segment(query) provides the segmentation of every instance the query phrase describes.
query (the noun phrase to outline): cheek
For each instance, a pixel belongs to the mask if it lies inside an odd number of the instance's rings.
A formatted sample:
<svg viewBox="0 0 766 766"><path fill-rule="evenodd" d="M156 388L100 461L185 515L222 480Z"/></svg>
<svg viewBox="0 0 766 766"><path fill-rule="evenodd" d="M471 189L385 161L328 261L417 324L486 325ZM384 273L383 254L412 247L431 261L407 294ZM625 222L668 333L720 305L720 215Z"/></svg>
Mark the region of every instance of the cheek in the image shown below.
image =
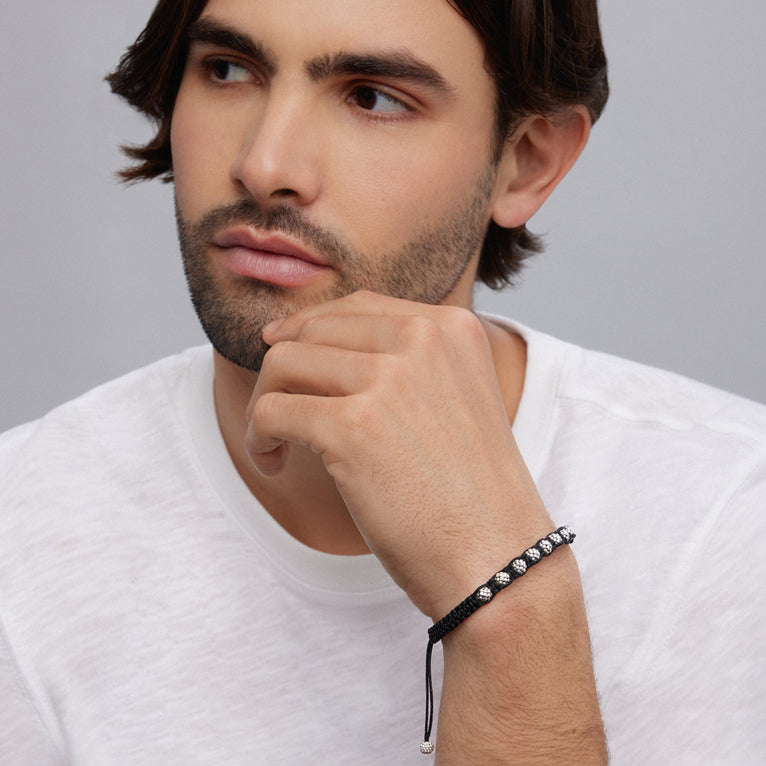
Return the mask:
<svg viewBox="0 0 766 766"><path fill-rule="evenodd" d="M377 151L372 155L361 149L356 153L349 151L337 167L337 179L344 178L344 184L333 191L346 197L344 229L362 237L358 245L363 249L393 247L410 239L413 232L442 222L464 204L467 197L486 172L490 147L467 136L444 135L430 141L400 142L392 145L389 151Z"/></svg>
<svg viewBox="0 0 766 766"><path fill-rule="evenodd" d="M220 128L200 110L194 108L194 104L184 94L182 89L179 93L172 119L170 137L176 196L185 216L192 219L209 209L210 202L221 198L227 183L229 163L225 156L227 151Z"/></svg>

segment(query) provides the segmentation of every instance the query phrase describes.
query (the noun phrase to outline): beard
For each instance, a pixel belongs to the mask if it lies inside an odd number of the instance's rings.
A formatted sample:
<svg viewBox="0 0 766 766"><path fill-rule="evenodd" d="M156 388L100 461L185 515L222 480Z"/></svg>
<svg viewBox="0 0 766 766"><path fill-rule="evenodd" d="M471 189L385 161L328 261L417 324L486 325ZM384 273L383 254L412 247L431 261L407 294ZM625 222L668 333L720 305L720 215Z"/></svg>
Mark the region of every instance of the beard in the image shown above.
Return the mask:
<svg viewBox="0 0 766 766"><path fill-rule="evenodd" d="M341 235L307 221L299 209L285 205L264 209L248 199L210 210L197 224L185 221L176 199L176 215L180 248L192 303L206 335L216 351L229 361L254 372L259 372L268 348L262 337L262 329L272 320L285 317L304 307L333 300L362 289L389 296L434 305L441 303L454 289L466 271L487 230L489 204L496 175L496 166L489 166L464 200L435 224L425 225L399 249L371 258L349 246ZM256 280L222 275L211 263L210 244L216 233L234 225L245 225L258 230L291 235L317 253L333 269L334 283L329 287L312 292L302 288L299 296L287 288Z"/></svg>

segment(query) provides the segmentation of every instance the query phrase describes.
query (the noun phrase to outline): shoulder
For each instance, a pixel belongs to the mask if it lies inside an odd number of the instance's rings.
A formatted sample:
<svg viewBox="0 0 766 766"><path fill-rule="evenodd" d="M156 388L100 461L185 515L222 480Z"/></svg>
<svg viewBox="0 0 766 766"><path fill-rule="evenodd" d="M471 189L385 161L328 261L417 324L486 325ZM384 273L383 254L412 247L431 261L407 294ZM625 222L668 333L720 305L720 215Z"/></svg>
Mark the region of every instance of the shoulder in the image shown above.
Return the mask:
<svg viewBox="0 0 766 766"><path fill-rule="evenodd" d="M74 498L88 486L95 488L92 478L98 475L100 485L109 472L130 465L134 471L162 450L160 444L166 437L166 432L181 421L184 385L190 377L209 374L212 382L212 360L208 347L200 347L159 361L100 386L50 412L38 420L17 427L0 436L0 490L4 512L33 498L62 499L62 491Z"/></svg>
<svg viewBox="0 0 766 766"><path fill-rule="evenodd" d="M199 369L204 368L208 347L198 347L158 361L96 387L84 394L52 410L40 419L18 426L0 435L0 466L6 463L25 445L32 444L39 446L48 439L54 440L65 434L70 446L77 444L79 437L98 432L105 417L111 422L121 420L129 421L151 408L158 398L166 398L194 368Z"/></svg>
<svg viewBox="0 0 766 766"><path fill-rule="evenodd" d="M146 539L160 539L175 528L183 529L184 515L204 493L204 479L200 478L193 436L194 416L212 400L212 351L202 347L168 358L103 385L54 410L41 419L9 431L0 438L0 597L5 609L23 609L24 594L33 591L59 593L62 605L79 592L86 594L99 566L141 560ZM197 393L210 383L210 394L205 398Z"/></svg>
<svg viewBox="0 0 766 766"><path fill-rule="evenodd" d="M698 518L704 509L721 508L744 501L752 517L758 505L766 502L766 406L676 374L596 351L587 350L506 320L506 326L523 336L528 346L527 374L514 432L532 473L556 500L579 498L592 505L600 497L605 507L635 508L635 521L669 513L688 519Z"/></svg>
<svg viewBox="0 0 766 766"><path fill-rule="evenodd" d="M698 429L751 441L766 448L766 406L675 373L598 351L586 349L504 319L507 326L520 334L528 344L528 383L547 390L550 396L547 403L562 410L578 411L582 414L623 423L627 429L633 423L679 432Z"/></svg>
<svg viewBox="0 0 766 766"><path fill-rule="evenodd" d="M616 357L608 354L570 347L569 362L562 388L561 395L576 401L589 402L627 420L650 420L671 429L703 428L723 434L738 434L743 438L749 438L766 445L766 406L674 373Z"/></svg>
<svg viewBox="0 0 766 766"><path fill-rule="evenodd" d="M756 491L749 494L751 512L766 499L766 406L674 373L598 352L569 347L558 390L559 433L568 432L590 443L629 486L642 487L649 484L662 490L678 504L717 505L721 509L741 501L746 487Z"/></svg>

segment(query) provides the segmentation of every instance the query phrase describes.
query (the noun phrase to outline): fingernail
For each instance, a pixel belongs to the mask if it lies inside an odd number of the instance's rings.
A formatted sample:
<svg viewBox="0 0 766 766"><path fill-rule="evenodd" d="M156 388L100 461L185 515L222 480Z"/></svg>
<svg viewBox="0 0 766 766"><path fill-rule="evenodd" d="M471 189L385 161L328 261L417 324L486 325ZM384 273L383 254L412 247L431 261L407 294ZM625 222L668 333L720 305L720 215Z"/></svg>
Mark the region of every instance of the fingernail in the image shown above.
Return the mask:
<svg viewBox="0 0 766 766"><path fill-rule="evenodd" d="M268 323L263 329L263 336L274 332L284 323L284 318L278 318Z"/></svg>

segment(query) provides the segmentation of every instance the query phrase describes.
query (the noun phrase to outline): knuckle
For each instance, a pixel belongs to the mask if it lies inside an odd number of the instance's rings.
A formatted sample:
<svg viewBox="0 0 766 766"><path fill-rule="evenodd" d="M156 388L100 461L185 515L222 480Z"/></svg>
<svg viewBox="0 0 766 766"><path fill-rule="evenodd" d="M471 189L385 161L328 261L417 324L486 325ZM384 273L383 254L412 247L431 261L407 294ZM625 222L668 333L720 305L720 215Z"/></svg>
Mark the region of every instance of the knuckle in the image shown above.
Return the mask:
<svg viewBox="0 0 766 766"><path fill-rule="evenodd" d="M362 373L366 382L374 383L388 376L390 366L393 360L389 355L381 354L369 354L366 358Z"/></svg>
<svg viewBox="0 0 766 766"><path fill-rule="evenodd" d="M456 327L468 330L474 327L481 327L480 319L471 311L462 307L452 306L443 306L443 313L448 323Z"/></svg>
<svg viewBox="0 0 766 766"><path fill-rule="evenodd" d="M297 335L297 340L305 342L310 342L318 337L321 333L323 325L326 323L325 317L316 315L305 318Z"/></svg>
<svg viewBox="0 0 766 766"><path fill-rule="evenodd" d="M485 333L484 328L478 316L472 312L465 309L455 308L451 317L456 327L463 335L471 340L477 341L485 338Z"/></svg>
<svg viewBox="0 0 766 766"><path fill-rule="evenodd" d="M378 419L376 409L372 403L367 397L360 395L347 397L345 411L345 418L347 426L351 434L360 434L366 437L373 436L377 431L377 423Z"/></svg>
<svg viewBox="0 0 766 766"><path fill-rule="evenodd" d="M252 423L262 423L270 421L273 417L279 401L280 395L276 392L267 392L261 396L253 403L250 418Z"/></svg>
<svg viewBox="0 0 766 766"><path fill-rule="evenodd" d="M404 318L405 319L404 335L411 341L421 344L431 345L440 341L442 334L441 327L435 320L430 317L419 315Z"/></svg>
<svg viewBox="0 0 766 766"><path fill-rule="evenodd" d="M292 354L294 344L289 341L279 341L270 347L264 358L264 365L277 366L285 365Z"/></svg>
<svg viewBox="0 0 766 766"><path fill-rule="evenodd" d="M368 303L372 295L373 294L366 290L358 290L348 295L346 299L349 304L353 307L362 307Z"/></svg>
<svg viewBox="0 0 766 766"><path fill-rule="evenodd" d="M486 333L479 317L471 311L462 307L446 306L441 310L445 331L454 342L459 345L466 343L472 346L486 341Z"/></svg>

